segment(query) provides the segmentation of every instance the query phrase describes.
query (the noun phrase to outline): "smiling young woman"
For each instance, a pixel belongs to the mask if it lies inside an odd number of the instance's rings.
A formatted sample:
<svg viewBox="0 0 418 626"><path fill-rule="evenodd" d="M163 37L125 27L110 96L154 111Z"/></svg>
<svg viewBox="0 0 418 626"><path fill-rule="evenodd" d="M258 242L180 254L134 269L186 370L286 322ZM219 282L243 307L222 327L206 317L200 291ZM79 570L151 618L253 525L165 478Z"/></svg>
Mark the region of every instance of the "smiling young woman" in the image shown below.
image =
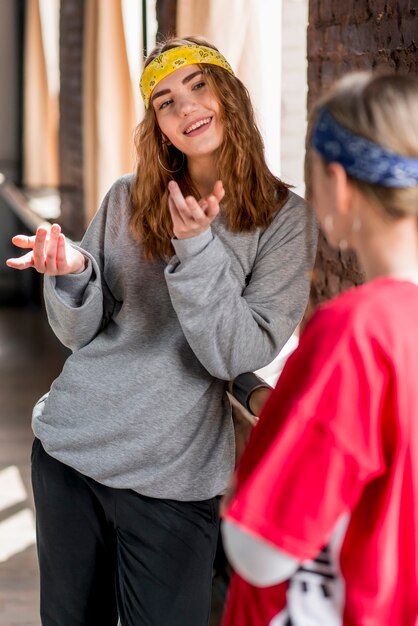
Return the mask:
<svg viewBox="0 0 418 626"><path fill-rule="evenodd" d="M30 252L7 263L18 270L32 267L45 275L45 301L50 323L60 340L73 351L59 377L33 410L33 429L36 436L32 458L42 595L41 610L43 626L115 626L119 616L122 626L203 626L209 619L213 562L218 540L219 497L227 487L235 461L234 434L227 392L227 381L246 371L260 368L275 357L301 319L307 301L318 230L308 205L268 170L248 94L222 55L208 44L191 39L170 41L149 56L140 83L146 111L136 136L137 173L120 178L111 187L78 248L67 243L57 224L48 233L40 228L34 238L18 236L13 241Z"/></svg>
<svg viewBox="0 0 418 626"><path fill-rule="evenodd" d="M218 111L216 121L218 131L223 137L212 157L211 176L222 179L225 194L222 204L222 220L232 232L250 232L258 228L265 228L271 223L273 215L288 199L288 186L271 173L265 161L263 142L254 118L254 114L248 91L241 81L229 71L219 65L200 63L198 67L202 73L194 77L191 83L184 85L186 89L202 90ZM136 133L137 161L137 174L132 190L134 209L131 224L133 233L143 243L146 255L150 258L172 254L172 222L168 207L168 182L173 179L177 182L183 194L200 197L198 181L191 176L187 153L182 150L184 142L177 145L162 132L164 116L176 101L163 95L156 98L146 110L144 119ZM173 49L196 44L207 49L216 50L212 45L198 38L191 37L186 39L172 39L157 47L149 56L145 68L163 53ZM187 76L196 72L188 66L182 69ZM157 96L162 91L160 83L156 92ZM183 118L183 125L188 124Z"/></svg>

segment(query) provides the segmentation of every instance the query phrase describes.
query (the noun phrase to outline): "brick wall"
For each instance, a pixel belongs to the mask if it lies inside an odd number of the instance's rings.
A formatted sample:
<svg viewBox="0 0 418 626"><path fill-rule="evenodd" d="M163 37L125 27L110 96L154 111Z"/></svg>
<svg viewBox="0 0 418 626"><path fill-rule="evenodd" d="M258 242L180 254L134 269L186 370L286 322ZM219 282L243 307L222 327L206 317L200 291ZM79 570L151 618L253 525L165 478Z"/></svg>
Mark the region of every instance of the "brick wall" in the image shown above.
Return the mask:
<svg viewBox="0 0 418 626"><path fill-rule="evenodd" d="M396 71L418 74L418 0L310 0L308 35L308 106L337 78L349 71L359 69L369 69L382 66L391 68ZM348 287L362 282L362 275L358 267L355 257L352 253L339 253L330 249L325 240L321 237L318 252L312 292L312 299L314 304L326 299L342 291Z"/></svg>
<svg viewBox="0 0 418 626"><path fill-rule="evenodd" d="M60 17L60 118L59 141L60 173L61 208L62 213L60 221L66 234L75 239L79 239L85 230L84 217L83 147L82 128L82 70L84 11L84 0L61 0Z"/></svg>
<svg viewBox="0 0 418 626"><path fill-rule="evenodd" d="M176 24L177 4L177 0L157 0L156 5L156 12L158 27L157 39L163 39L168 36L172 36L176 34Z"/></svg>

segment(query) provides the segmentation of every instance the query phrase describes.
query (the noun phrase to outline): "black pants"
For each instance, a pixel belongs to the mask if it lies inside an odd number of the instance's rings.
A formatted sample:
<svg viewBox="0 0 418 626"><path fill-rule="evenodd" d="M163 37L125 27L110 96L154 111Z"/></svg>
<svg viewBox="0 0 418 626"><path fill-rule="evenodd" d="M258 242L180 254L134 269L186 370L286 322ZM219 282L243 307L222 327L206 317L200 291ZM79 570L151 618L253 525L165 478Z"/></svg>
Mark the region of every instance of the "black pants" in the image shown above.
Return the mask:
<svg viewBox="0 0 418 626"><path fill-rule="evenodd" d="M209 621L213 561L216 549L219 523L217 498L204 501L190 502L156 499L142 496L133 491L106 487L52 458L44 450L40 441L35 439L32 452L32 478L37 520L37 542L41 581L41 617L43 626L116 626L119 616L122 626L205 626Z"/></svg>

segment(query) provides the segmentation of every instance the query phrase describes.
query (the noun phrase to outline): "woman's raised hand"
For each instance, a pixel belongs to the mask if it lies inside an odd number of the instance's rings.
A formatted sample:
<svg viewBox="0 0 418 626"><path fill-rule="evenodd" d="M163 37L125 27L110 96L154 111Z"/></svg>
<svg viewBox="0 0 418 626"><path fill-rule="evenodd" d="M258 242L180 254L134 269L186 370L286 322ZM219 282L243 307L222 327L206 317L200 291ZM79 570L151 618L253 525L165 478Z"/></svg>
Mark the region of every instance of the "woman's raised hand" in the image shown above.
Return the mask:
<svg viewBox="0 0 418 626"><path fill-rule="evenodd" d="M18 248L31 249L28 253L18 258L11 258L6 261L7 265L15 269L22 270L32 267L40 273L54 276L59 275L74 274L81 273L85 267L85 258L83 254L67 243L59 225L54 223L49 232L43 227L38 228L35 236L16 235L11 240Z"/></svg>
<svg viewBox="0 0 418 626"><path fill-rule="evenodd" d="M177 239L184 239L196 236L207 230L214 219L219 212L219 205L225 193L222 183L219 179L215 184L213 189L210 195L197 201L193 196L184 197L178 185L175 181L170 181L168 185L169 193L169 208L173 223L173 230L174 234Z"/></svg>

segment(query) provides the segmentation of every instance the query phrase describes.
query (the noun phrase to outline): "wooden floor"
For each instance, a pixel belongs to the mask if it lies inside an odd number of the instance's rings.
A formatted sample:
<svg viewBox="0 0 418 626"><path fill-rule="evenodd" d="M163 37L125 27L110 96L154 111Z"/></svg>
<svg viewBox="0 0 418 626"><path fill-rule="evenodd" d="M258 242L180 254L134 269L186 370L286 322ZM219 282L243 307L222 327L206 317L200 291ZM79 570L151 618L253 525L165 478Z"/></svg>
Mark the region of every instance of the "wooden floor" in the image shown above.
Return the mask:
<svg viewBox="0 0 418 626"><path fill-rule="evenodd" d="M0 509L0 626L39 626L38 607L38 577L34 533L33 503L31 495L29 461L33 436L30 427L32 405L49 387L50 383L60 370L65 357L64 352L50 330L43 311L38 305L15 308L7 306L0 307Z"/></svg>
<svg viewBox="0 0 418 626"><path fill-rule="evenodd" d="M49 387L51 382L59 372L65 359L65 352L49 329L44 311L39 307L34 305L21 307L0 306L0 611L0 626L41 626L38 614L38 577L35 544L34 512L30 484L30 452L33 438L30 426L31 412L34 403ZM214 584L213 607L210 626L218 626L220 622L222 588Z"/></svg>

